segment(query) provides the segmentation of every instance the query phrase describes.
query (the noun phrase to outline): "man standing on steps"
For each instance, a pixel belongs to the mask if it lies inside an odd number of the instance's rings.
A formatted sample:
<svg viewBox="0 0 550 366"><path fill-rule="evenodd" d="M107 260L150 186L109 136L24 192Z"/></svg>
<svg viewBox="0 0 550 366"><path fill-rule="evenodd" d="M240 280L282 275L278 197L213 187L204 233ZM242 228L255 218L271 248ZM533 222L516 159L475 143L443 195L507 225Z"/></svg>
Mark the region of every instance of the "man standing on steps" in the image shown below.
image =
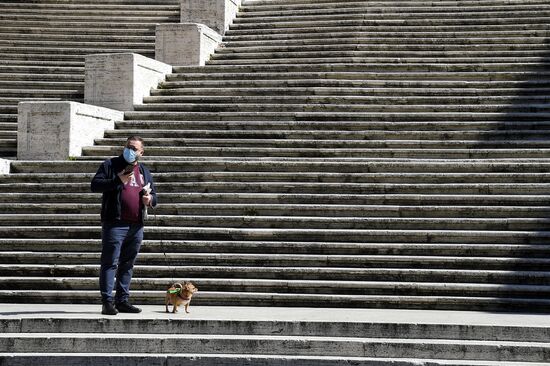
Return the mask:
<svg viewBox="0 0 550 366"><path fill-rule="evenodd" d="M104 161L93 178L91 184L91 191L98 193L103 193L101 214L102 228L102 245L101 264L99 282L103 306L102 314L115 315L119 312L138 313L142 310L129 303L129 290L135 261L139 251L143 237L144 216L147 208L156 206L157 201L155 188L150 171L138 161L144 152L144 143L140 137L134 136L127 139L122 155ZM116 292L113 303L112 291L115 287L115 272L116 274Z"/></svg>

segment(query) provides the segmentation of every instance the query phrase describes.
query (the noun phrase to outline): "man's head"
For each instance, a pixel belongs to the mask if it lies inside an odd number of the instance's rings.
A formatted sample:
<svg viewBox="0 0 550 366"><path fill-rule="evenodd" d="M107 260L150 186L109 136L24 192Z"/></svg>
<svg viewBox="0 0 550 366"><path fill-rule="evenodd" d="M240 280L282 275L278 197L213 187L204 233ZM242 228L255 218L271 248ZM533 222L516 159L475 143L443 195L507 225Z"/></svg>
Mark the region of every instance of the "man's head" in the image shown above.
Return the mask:
<svg viewBox="0 0 550 366"><path fill-rule="evenodd" d="M143 155L144 151L144 143L142 138L138 136L132 136L127 139L123 155L127 162L132 163L132 162L137 163L137 159Z"/></svg>

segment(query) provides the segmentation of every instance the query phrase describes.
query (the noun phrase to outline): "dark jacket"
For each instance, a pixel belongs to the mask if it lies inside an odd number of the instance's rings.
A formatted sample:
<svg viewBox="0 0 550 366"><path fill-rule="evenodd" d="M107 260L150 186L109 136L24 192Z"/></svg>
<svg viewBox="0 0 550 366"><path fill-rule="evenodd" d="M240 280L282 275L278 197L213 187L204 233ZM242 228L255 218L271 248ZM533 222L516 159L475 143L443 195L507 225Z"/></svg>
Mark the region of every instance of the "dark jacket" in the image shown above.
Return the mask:
<svg viewBox="0 0 550 366"><path fill-rule="evenodd" d="M124 185L117 174L123 170L128 164L121 155L104 161L93 178L91 184L91 190L95 193L103 193L102 201L101 218L102 222L120 220L121 216L121 192ZM143 176L144 180L143 185L150 184L152 199L151 203L154 208L157 204L157 198L155 186L150 172L142 163L138 163L140 172ZM142 219L143 222L143 214Z"/></svg>

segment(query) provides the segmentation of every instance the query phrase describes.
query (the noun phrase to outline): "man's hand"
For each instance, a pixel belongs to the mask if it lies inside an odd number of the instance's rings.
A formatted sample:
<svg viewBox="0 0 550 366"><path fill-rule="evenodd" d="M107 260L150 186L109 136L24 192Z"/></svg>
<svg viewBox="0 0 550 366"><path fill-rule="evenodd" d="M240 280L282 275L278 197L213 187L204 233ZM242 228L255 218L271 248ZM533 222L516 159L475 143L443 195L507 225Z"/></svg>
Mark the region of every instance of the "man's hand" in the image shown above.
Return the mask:
<svg viewBox="0 0 550 366"><path fill-rule="evenodd" d="M124 170L117 174L119 178L122 182L123 184L127 184L131 179L133 175L133 171L128 174L126 174L125 175Z"/></svg>
<svg viewBox="0 0 550 366"><path fill-rule="evenodd" d="M152 200L152 196L149 194L142 196L142 201L145 206L149 206L150 208Z"/></svg>

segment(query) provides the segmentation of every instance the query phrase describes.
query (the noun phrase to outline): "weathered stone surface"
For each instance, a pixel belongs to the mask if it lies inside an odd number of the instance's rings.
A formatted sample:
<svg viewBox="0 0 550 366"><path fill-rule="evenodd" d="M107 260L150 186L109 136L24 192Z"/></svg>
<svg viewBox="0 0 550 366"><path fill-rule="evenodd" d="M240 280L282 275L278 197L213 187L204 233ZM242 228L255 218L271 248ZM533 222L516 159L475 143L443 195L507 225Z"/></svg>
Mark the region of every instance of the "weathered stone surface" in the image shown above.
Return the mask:
<svg viewBox="0 0 550 366"><path fill-rule="evenodd" d="M194 23L183 23L181 24L158 24L156 30L156 59L162 62L173 65L190 66L204 66L223 39L217 32L205 25Z"/></svg>
<svg viewBox="0 0 550 366"><path fill-rule="evenodd" d="M55 159L62 160L72 157L80 156L82 152L82 147L93 144L94 139L102 137L105 130L114 128L114 121L124 118L122 112L100 107L73 102L20 102L18 116L18 159L37 160L48 160Z"/></svg>
<svg viewBox="0 0 550 366"><path fill-rule="evenodd" d="M192 22L204 24L213 29L220 34L224 34L229 27L235 17L241 3L241 0L203 0L199 1L193 0L181 0L181 22Z"/></svg>
<svg viewBox="0 0 550 366"><path fill-rule="evenodd" d="M144 97L149 95L150 89L158 85L172 69L170 65L133 53L122 53L120 54L102 54L90 55L86 57L85 83L85 103L120 110L133 110L135 104L141 104Z"/></svg>

